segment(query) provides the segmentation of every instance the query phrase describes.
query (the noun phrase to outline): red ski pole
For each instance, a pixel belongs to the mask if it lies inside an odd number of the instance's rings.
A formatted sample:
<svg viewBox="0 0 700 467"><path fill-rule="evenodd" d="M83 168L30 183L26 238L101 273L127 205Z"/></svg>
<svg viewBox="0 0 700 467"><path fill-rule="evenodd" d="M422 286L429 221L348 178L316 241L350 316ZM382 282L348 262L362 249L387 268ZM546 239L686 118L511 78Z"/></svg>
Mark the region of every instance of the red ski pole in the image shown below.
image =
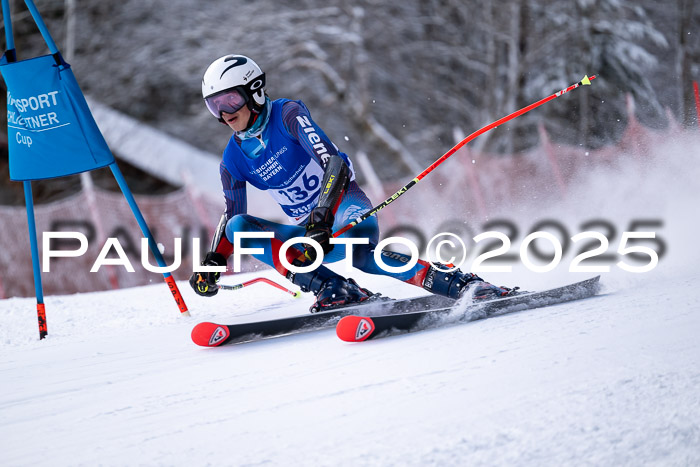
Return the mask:
<svg viewBox="0 0 700 467"><path fill-rule="evenodd" d="M582 80L543 99L527 106L500 119L476 131L465 138L427 168L407 184L405 185L389 198L355 220L335 232L332 236L337 237L368 218L387 206L401 196L466 144L482 134L504 123L528 112L541 105L583 85L590 85L590 81L596 78L593 76L589 77L586 75Z"/></svg>
<svg viewBox="0 0 700 467"><path fill-rule="evenodd" d="M218 285L218 288L224 290L238 290L243 288L260 282L265 283L285 292L290 294L297 299L302 294L298 291L294 291L290 290L275 282L271 280L266 278L260 277L244 282L240 284L232 285Z"/></svg>

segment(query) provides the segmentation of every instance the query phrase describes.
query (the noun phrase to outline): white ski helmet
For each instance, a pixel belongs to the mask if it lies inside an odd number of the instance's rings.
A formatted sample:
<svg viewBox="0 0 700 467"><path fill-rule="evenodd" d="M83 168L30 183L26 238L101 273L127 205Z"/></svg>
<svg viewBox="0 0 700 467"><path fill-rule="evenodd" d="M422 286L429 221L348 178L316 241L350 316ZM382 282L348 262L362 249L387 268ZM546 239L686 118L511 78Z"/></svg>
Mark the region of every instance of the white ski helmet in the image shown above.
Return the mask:
<svg viewBox="0 0 700 467"><path fill-rule="evenodd" d="M226 55L215 60L205 71L202 81L202 94L208 108L213 115L221 120L221 110L227 109L215 104L215 97L237 90L243 98L244 102L253 113L258 114L266 102L265 95L265 74L253 60L243 55Z"/></svg>

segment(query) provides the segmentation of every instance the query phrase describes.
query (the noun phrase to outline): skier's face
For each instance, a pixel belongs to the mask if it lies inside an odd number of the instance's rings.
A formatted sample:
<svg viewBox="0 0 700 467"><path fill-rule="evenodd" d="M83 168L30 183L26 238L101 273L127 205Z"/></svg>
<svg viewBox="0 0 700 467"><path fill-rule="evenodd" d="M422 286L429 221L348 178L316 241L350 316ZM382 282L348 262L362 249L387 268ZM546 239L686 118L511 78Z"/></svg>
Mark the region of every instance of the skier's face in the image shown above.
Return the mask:
<svg viewBox="0 0 700 467"><path fill-rule="evenodd" d="M244 106L236 112L232 114L225 112L221 112L221 116L230 128L235 131L244 131L251 115L251 110L246 106Z"/></svg>

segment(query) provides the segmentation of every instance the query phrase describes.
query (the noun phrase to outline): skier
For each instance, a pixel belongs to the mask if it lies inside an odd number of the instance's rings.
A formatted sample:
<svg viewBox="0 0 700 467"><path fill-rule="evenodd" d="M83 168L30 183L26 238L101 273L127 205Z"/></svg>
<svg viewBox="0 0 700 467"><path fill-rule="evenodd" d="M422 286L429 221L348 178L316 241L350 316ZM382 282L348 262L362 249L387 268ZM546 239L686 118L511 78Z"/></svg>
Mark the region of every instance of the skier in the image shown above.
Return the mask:
<svg viewBox="0 0 700 467"><path fill-rule="evenodd" d="M351 160L333 144L312 118L303 102L285 99L270 100L265 91L265 74L253 60L243 55L228 55L215 60L206 70L202 82L202 91L205 104L214 117L234 131L223 153L220 171L226 206L207 254L202 262L202 266L226 266L228 257L233 253L234 232L274 232L274 238L244 239L243 244L246 248L262 248L265 253L253 255L275 269L305 292L312 292L316 297L312 312L364 301L375 295L352 280L341 276L322 265L311 272L293 273L280 263L278 253L283 242L293 237L305 237L319 242L324 254L324 262L331 263L345 258L345 246L334 249L330 241L335 230L346 225L372 208L370 201L357 184ZM455 270L448 272L421 260L409 271L398 273L387 272L374 261L374 250L379 240L378 219L373 216L344 233L341 237L370 239L368 244L353 245L352 257L354 266L367 273L386 275L423 288L435 294L457 299L467 292L479 298L507 295L511 290L489 284L476 275ZM268 192L289 218L291 224L279 224L247 214L246 183ZM188 281L198 295L213 296L218 292L219 272L195 272ZM300 267L307 266L317 258L315 250L298 244L289 249L286 256L289 263ZM400 253L384 250L381 257L387 265L395 267L404 266L411 258Z"/></svg>

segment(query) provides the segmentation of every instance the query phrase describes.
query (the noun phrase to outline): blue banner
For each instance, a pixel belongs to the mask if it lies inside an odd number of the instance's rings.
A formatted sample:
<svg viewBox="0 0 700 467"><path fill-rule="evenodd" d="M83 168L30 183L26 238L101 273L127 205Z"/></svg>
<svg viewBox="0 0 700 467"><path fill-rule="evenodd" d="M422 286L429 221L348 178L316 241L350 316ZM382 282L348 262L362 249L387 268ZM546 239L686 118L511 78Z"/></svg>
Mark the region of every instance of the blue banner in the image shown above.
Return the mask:
<svg viewBox="0 0 700 467"><path fill-rule="evenodd" d="M10 179L19 181L33 180L65 176L104 167L114 162L114 158L95 122L69 65L55 58L59 54L39 57L19 62L8 62L4 60L0 63L0 70L7 86L7 115Z"/></svg>

